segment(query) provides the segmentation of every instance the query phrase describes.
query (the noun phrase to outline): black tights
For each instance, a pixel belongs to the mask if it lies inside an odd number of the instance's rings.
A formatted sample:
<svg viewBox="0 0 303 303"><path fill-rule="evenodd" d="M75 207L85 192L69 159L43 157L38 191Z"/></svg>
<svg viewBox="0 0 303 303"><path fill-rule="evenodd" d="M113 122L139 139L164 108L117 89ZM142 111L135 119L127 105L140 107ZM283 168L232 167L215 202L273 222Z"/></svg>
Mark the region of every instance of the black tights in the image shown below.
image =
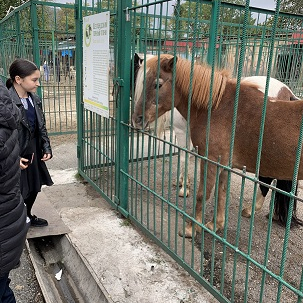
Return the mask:
<svg viewBox="0 0 303 303"><path fill-rule="evenodd" d="M33 192L25 199L24 200L25 205L26 203L27 209L27 215L29 218L33 215L31 215L31 210L38 194L37 192Z"/></svg>

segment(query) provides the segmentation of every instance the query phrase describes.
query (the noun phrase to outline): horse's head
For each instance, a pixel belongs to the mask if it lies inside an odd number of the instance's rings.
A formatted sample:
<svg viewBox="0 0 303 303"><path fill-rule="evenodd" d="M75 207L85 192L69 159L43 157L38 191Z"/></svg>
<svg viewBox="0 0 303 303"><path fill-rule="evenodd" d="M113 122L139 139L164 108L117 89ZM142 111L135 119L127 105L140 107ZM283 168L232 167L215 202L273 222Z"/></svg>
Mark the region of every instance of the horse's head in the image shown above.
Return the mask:
<svg viewBox="0 0 303 303"><path fill-rule="evenodd" d="M130 84L131 85L130 88L131 96L134 89L134 91L135 91L138 72L140 68L144 63L144 61L146 61L153 57L155 57L155 55L149 54L145 54L135 53L134 56L131 61L130 76L131 81Z"/></svg>
<svg viewBox="0 0 303 303"><path fill-rule="evenodd" d="M173 69L174 65L177 60L178 59L170 55L164 54L163 55L151 57L142 64L138 70L136 80L135 97L134 95L135 106L132 118L133 124L137 129L145 129L148 125L166 112L172 109L172 102L173 98L172 94L173 88L172 89Z"/></svg>

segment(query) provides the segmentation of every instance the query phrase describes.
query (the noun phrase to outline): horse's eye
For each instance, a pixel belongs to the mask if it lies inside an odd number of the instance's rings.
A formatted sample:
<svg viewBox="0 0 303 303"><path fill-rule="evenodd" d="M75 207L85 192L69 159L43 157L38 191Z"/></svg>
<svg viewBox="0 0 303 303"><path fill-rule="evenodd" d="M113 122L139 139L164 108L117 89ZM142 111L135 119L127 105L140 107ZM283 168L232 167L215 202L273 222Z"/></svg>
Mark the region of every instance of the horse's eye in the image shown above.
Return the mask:
<svg viewBox="0 0 303 303"><path fill-rule="evenodd" d="M155 83L155 87L153 88L158 89L156 88L160 89L162 87L162 83Z"/></svg>

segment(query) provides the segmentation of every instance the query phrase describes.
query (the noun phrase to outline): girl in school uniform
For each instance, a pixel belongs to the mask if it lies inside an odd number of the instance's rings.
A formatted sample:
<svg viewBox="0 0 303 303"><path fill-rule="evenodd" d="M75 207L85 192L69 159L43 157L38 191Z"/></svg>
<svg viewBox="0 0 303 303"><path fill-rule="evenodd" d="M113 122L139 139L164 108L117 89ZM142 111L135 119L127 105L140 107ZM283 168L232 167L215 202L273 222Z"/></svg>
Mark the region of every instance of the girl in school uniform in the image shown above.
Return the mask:
<svg viewBox="0 0 303 303"><path fill-rule="evenodd" d="M22 118L18 129L20 149L20 161L21 175L20 184L22 196L27 207L27 214L31 221L31 226L38 227L48 226L47 220L36 216L32 214L32 208L38 194L41 190L42 185L52 186L53 182L47 168L45 162L52 158L52 152L49 139L46 128L44 115L42 109L42 104L40 98L35 92L40 84L40 72L37 66L29 60L18 58L11 65L9 69L10 78L7 80L6 85L9 90L10 95L13 101L20 110Z"/></svg>

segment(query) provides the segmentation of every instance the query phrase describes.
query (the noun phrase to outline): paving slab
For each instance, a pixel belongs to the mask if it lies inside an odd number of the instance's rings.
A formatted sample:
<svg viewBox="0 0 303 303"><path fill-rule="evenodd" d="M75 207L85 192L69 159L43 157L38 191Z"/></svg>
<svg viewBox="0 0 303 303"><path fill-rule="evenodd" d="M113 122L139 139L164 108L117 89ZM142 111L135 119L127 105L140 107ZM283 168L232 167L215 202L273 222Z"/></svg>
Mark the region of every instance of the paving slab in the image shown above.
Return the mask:
<svg viewBox="0 0 303 303"><path fill-rule="evenodd" d="M46 196L42 190L38 195L33 207L32 212L34 214L38 217L45 218L48 222L48 226L42 227L30 227L27 235L27 239L29 239L41 237L59 235L66 234L71 231L65 224L54 207L49 201Z"/></svg>

